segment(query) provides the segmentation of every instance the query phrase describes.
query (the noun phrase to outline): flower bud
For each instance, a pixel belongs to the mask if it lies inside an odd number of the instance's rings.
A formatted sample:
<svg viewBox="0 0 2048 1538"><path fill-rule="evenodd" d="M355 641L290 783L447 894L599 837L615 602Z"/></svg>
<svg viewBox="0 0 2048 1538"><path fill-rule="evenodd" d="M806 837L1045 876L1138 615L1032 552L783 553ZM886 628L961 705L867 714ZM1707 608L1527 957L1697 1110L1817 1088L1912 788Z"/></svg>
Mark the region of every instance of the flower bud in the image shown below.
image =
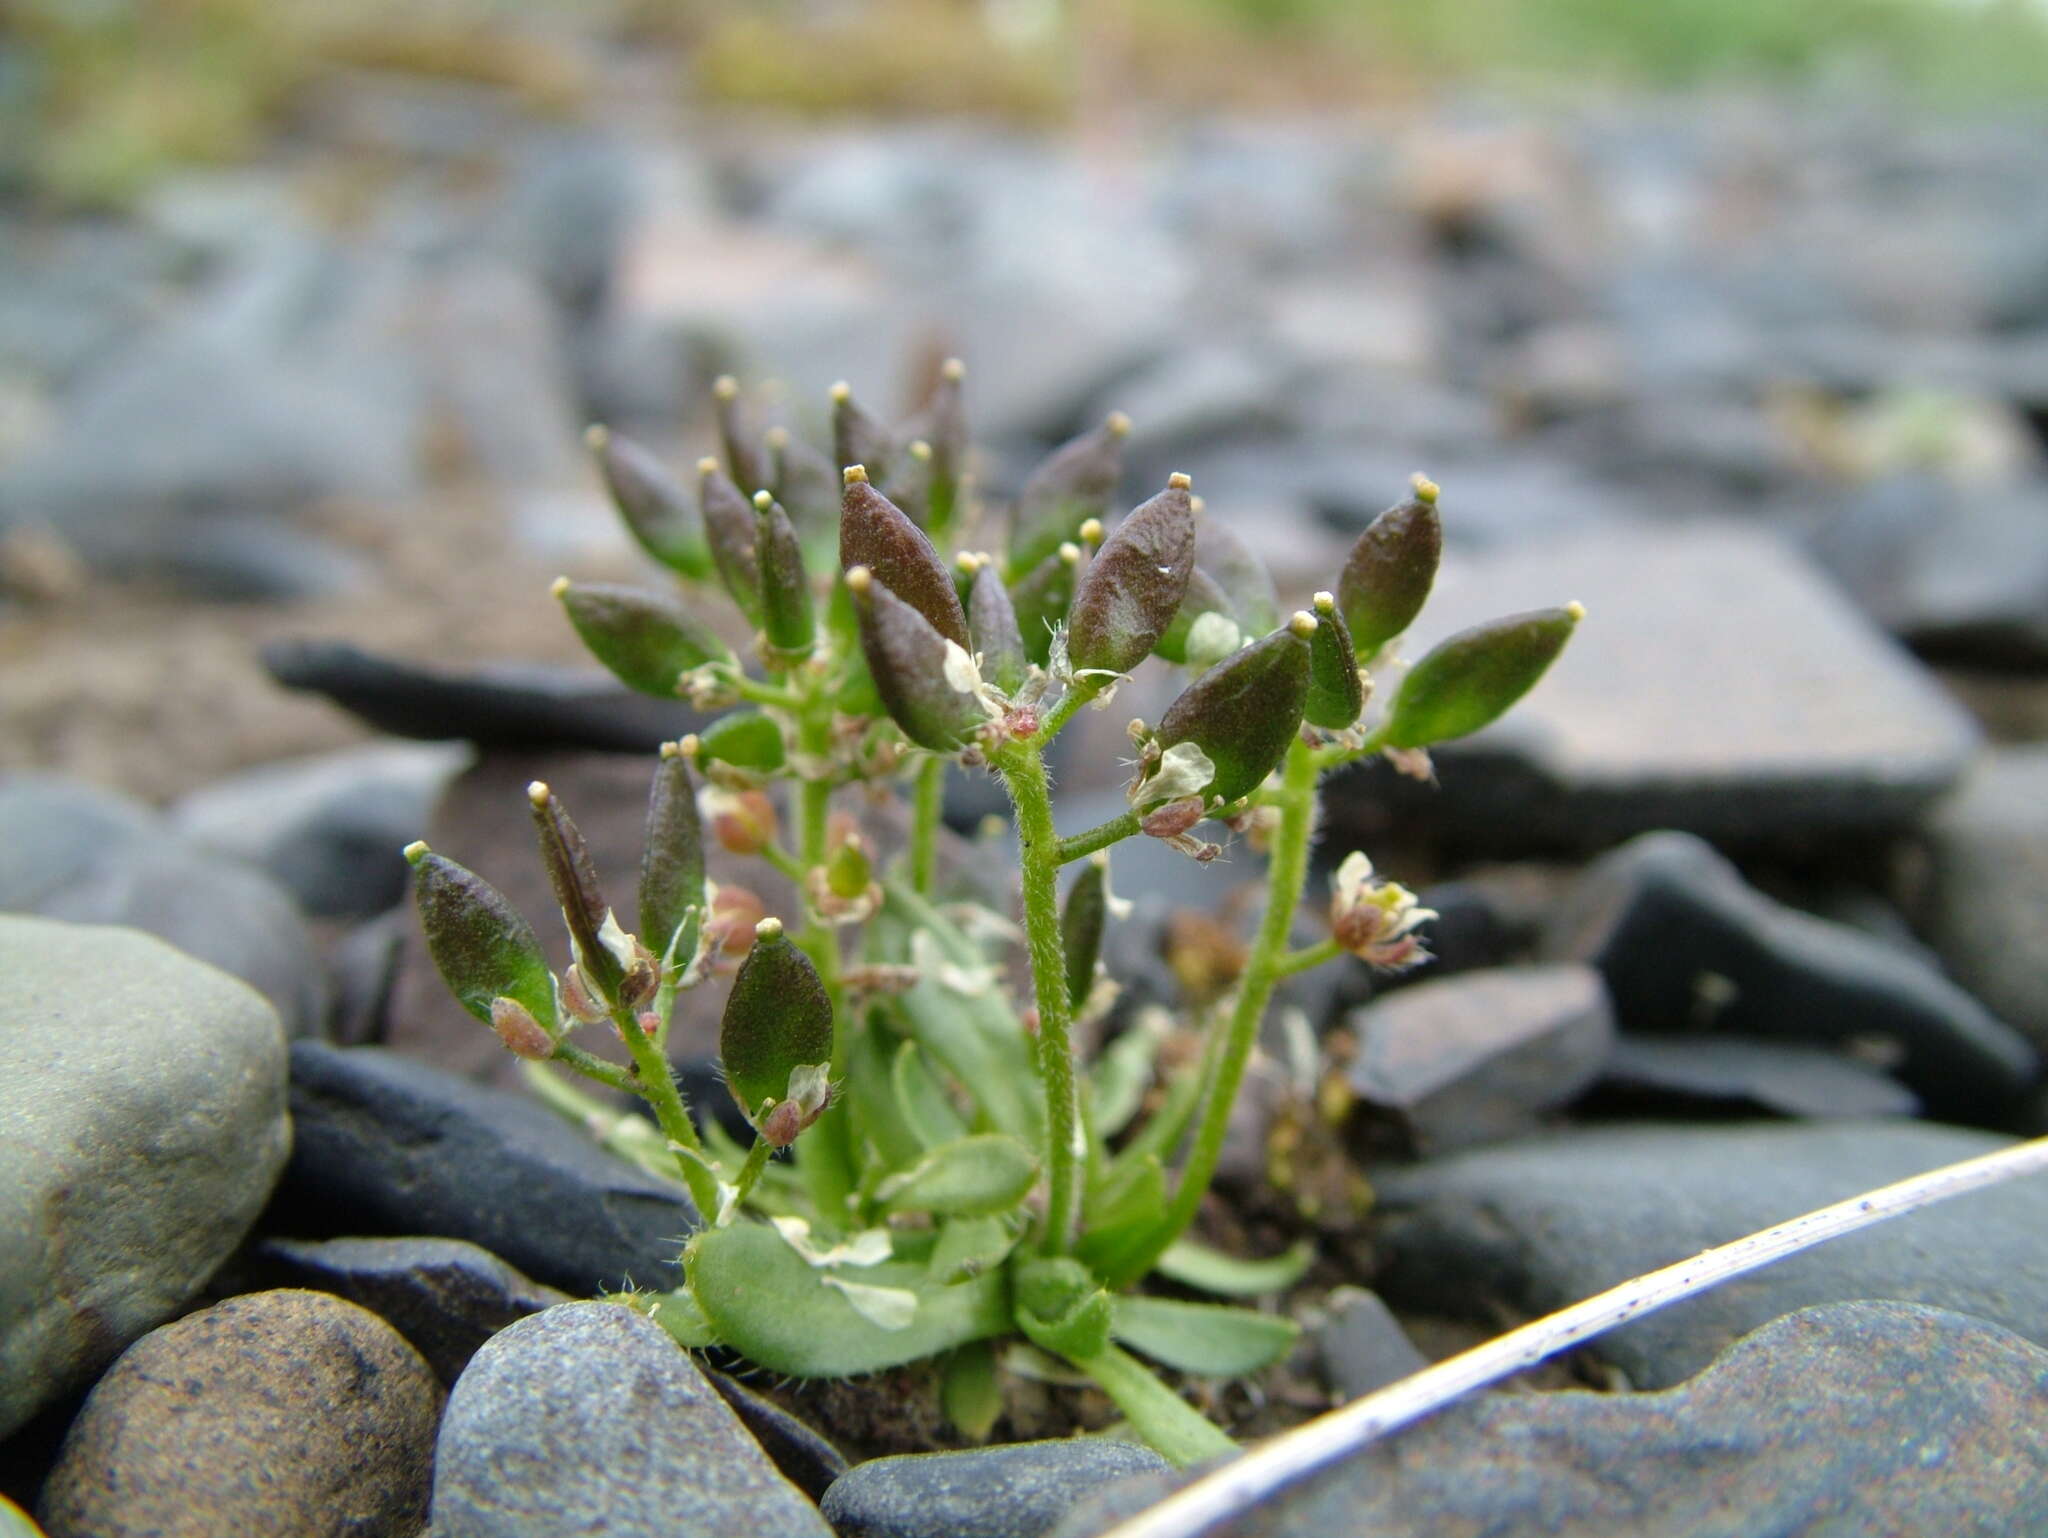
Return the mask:
<svg viewBox="0 0 2048 1538"><path fill-rule="evenodd" d="M1441 642L1408 672L1392 705L1385 730L1386 745L1400 749L1424 748L1473 733L1496 719L1532 688L1565 646L1585 610L1576 604L1504 617L1458 633Z"/></svg>
<svg viewBox="0 0 2048 1538"><path fill-rule="evenodd" d="M607 488L630 534L653 559L693 581L710 577L713 567L701 517L679 484L653 454L638 443L594 424L584 436Z"/></svg>
<svg viewBox="0 0 2048 1538"><path fill-rule="evenodd" d="M531 1061L542 1061L552 1056L555 1045L553 1038L525 1006L509 996L500 996L492 1001L490 1019L491 1027L506 1047L517 1056Z"/></svg>
<svg viewBox="0 0 2048 1538"><path fill-rule="evenodd" d="M738 855L755 855L776 838L779 822L774 803L763 789L753 788L737 790L714 784L705 786L698 792L700 810L716 842L728 852Z"/></svg>
<svg viewBox="0 0 2048 1538"><path fill-rule="evenodd" d="M1194 563L1195 527L1186 475L1175 474L1166 489L1134 510L1116 529L1081 576L1068 617L1069 660L1077 670L1127 674L1148 656L1171 624L1185 597Z"/></svg>
<svg viewBox="0 0 2048 1538"><path fill-rule="evenodd" d="M756 927L765 914L765 906L760 898L750 890L736 885L720 885L712 896L706 928L707 945L718 955L734 959L745 955L754 943Z"/></svg>
<svg viewBox="0 0 2048 1538"><path fill-rule="evenodd" d="M673 597L620 585L601 583L574 583L559 577L551 588L585 645L605 667L632 689L666 699L676 699L685 673L711 663L735 664L733 654L723 641Z"/></svg>
<svg viewBox="0 0 2048 1538"><path fill-rule="evenodd" d="M591 986L581 965L572 963L562 976L559 996L562 1009L577 1023L586 1025L599 1023L609 1018L610 1008Z"/></svg>
<svg viewBox="0 0 2048 1538"><path fill-rule="evenodd" d="M1147 836L1163 840L1173 840L1188 832L1207 816L1203 798L1198 794L1163 803L1143 815L1140 820L1141 831Z"/></svg>
<svg viewBox="0 0 2048 1538"><path fill-rule="evenodd" d="M893 596L917 612L938 634L966 649L971 643L967 623L951 573L928 537L896 506L872 487L860 465L846 469L840 528L840 557L843 570L866 567Z"/></svg>
<svg viewBox="0 0 2048 1538"><path fill-rule="evenodd" d="M1442 551L1442 529L1434 485L1417 476L1416 494L1381 513L1356 540L1342 570L1336 595L1359 657L1367 661L1410 625L1426 601L1435 579Z"/></svg>

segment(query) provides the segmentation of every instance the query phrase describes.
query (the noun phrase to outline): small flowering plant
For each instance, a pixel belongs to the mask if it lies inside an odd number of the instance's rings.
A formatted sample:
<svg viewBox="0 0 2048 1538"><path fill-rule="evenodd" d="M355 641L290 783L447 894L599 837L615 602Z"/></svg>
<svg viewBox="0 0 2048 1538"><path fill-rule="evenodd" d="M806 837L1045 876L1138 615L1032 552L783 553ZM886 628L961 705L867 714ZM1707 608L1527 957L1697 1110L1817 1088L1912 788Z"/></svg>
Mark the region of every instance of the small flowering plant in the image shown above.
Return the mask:
<svg viewBox="0 0 2048 1538"><path fill-rule="evenodd" d="M1267 1007L1281 979L1348 952L1389 971L1421 963L1428 910L1354 851L1337 866L1326 941L1294 949L1322 775L1377 754L1427 778L1429 746L1484 727L1537 682L1581 618L1576 605L1511 616L1455 635L1409 666L1398 644L1430 593L1442 547L1437 487L1421 478L1355 542L1333 591L1286 615L1261 564L1204 509L1182 474L1109 527L1129 423L1119 415L1053 453L999 517L974 494L958 364L949 364L914 422L891 428L835 387L829 459L782 428L755 429L730 379L716 390L723 456L699 461L694 495L635 443L593 428L590 447L629 530L689 595L559 580L552 591L592 652L630 687L720 713L704 731L663 747L654 767L633 929L609 901L570 813L546 784L530 786L531 813L574 960L555 976L528 922L479 877L417 843L407 850L429 949L458 999L533 1067L535 1087L630 1156L685 1185L704 1221L684 1249L684 1287L633 1299L691 1348L724 1347L780 1374L840 1377L934 1358L951 1419L979 1439L1001 1414L1001 1364L1050 1355L1102 1386L1145 1440L1185 1464L1231 1444L1145 1364L1222 1377L1255 1370L1286 1353L1295 1327L1275 1314L1134 1292L1154 1272L1208 1292L1251 1295L1285 1285L1299 1264L1234 1261L1189 1240ZM1235 833L1269 849L1267 906L1234 992L1206 1023L1203 1051L1177 1074L1161 1072L1158 1032L1129 1028L1084 1062L1075 1027L1098 1024L1114 991L1099 962L1106 926L1123 910L1108 883L1112 847L1149 836L1205 862ZM1125 811L1096 827L1059 832L1044 755L1082 708L1108 709L1123 678L1155 657L1191 676L1157 723L1129 722L1135 761ZM945 900L938 861L942 782L951 765L996 775L1014 806L1028 979L1014 991L999 962L1013 917ZM678 993L725 986L719 1053L727 1085L753 1131L745 1146L685 1103L665 1046ZM706 879L705 837L787 875L802 911L771 916L751 890ZM908 852L886 870L852 814L856 790L909 797ZM701 592L717 587L756 634L743 658L704 620ZM561 1071L643 1099L654 1119L608 1112ZM608 1030L624 1045L625 1065L576 1044L578 1030Z"/></svg>

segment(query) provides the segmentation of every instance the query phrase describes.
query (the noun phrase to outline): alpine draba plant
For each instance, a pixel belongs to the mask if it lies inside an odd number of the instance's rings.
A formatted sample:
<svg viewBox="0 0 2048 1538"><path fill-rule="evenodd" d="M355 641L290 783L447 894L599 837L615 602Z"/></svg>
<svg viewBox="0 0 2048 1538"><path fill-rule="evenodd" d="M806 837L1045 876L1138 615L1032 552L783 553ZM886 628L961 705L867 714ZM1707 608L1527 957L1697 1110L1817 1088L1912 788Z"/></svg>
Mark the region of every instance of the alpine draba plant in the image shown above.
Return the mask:
<svg viewBox="0 0 2048 1538"><path fill-rule="evenodd" d="M1406 667L1396 646L1429 595L1441 548L1436 486L1423 479L1357 539L1334 591L1283 617L1261 565L1204 511L1181 474L1105 533L1129 424L1119 415L1058 450L1022 485L996 547L971 487L959 365L949 364L915 423L892 430L836 386L830 461L782 429L753 432L731 380L716 390L724 458L701 460L692 497L642 448L597 428L589 442L624 520L644 550L694 589L718 585L758 633L750 659L735 655L684 598L561 579L553 591L592 652L630 687L724 712L701 734L664 746L655 767L633 931L606 900L576 825L547 785L529 788L542 854L570 936L573 965L553 976L527 922L486 882L418 843L409 849L428 946L457 998L525 1059L542 1093L648 1167L683 1181L706 1221L684 1249L685 1287L634 1299L689 1347L726 1346L772 1372L845 1376L937 1357L947 1412L968 1435L985 1436L1000 1411L996 1342L1017 1336L1098 1382L1147 1441L1183 1464L1232 1445L1130 1352L1191 1374L1238 1375L1276 1360L1294 1340L1292 1322L1272 1314L1131 1292L1154 1269L1210 1291L1254 1293L1286 1283L1288 1266L1231 1261L1184 1238L1216 1169L1228 1117L1276 983L1346 951L1387 970L1416 964L1428 911L1354 852L1336 868L1328 940L1295 950L1288 933L1304 892L1320 776L1375 754L1427 776L1429 746L1485 726L1537 682L1581 617L1576 605L1512 616L1458 634ZM1113 898L1108 850L1147 835L1208 861L1204 823L1259 836L1269 849L1267 906L1234 995L1208 1025L1204 1051L1132 1125L1156 1068L1156 1036L1129 1030L1088 1063L1077 1061L1074 1030L1109 994L1098 960ZM1003 781L1015 808L1030 1002L1013 1000L984 946L1009 920L943 903L935 887L942 783L949 762L983 768ZM1194 675L1155 726L1134 720L1127 812L1064 837L1056 827L1044 755L1081 708L1108 708L1121 679L1155 654ZM720 1045L725 1080L755 1132L745 1148L685 1105L665 1050L675 998L730 972ZM885 872L835 790L910 784L909 852ZM706 881L705 831L730 850L757 855L796 883L804 911L767 917L752 893ZM544 1062L644 1099L655 1120L608 1114ZM610 1027L631 1058L623 1067L575 1045L578 1027ZM1401 679L1382 708L1372 685L1384 673ZM1061 906L1061 868L1083 862Z"/></svg>

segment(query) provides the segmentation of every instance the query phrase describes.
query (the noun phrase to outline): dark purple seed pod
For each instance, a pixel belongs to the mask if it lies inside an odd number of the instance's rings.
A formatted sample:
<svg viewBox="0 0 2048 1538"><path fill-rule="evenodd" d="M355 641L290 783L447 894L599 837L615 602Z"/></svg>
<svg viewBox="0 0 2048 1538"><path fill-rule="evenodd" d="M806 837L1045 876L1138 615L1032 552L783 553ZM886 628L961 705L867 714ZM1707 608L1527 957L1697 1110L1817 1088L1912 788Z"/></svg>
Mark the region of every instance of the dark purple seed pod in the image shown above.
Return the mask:
<svg viewBox="0 0 2048 1538"><path fill-rule="evenodd" d="M853 396L850 386L842 381L831 389L833 452L839 471L853 465L861 465L875 482L886 483L894 470L897 447L896 439L888 427L861 406Z"/></svg>
<svg viewBox="0 0 2048 1538"><path fill-rule="evenodd" d="M1024 681L1029 660L1015 608L992 563L983 557L975 569L967 606L970 634L985 679L1007 694L1014 694Z"/></svg>
<svg viewBox="0 0 2048 1538"><path fill-rule="evenodd" d="M404 852L412 868L415 904L428 950L443 980L465 1010L484 1023L492 1023L495 1000L508 997L539 1022L553 1022L556 1017L552 976L533 928L502 893L467 868L433 853L424 842L408 846Z"/></svg>
<svg viewBox="0 0 2048 1538"><path fill-rule="evenodd" d="M551 588L585 645L602 664L628 686L643 693L674 699L681 674L710 662L733 663L732 652L718 636L689 613L682 603L666 595L614 584L594 583L576 584L560 577Z"/></svg>
<svg viewBox="0 0 2048 1538"><path fill-rule="evenodd" d="M1421 748L1468 735L1494 721L1532 688L1564 648L1585 610L1576 603L1508 616L1457 633L1437 645L1408 672L1392 705L1385 731L1387 745L1397 748Z"/></svg>
<svg viewBox="0 0 2048 1538"><path fill-rule="evenodd" d="M769 460L772 497L784 506L797 528L811 530L830 528L838 515L839 481L838 471L820 452L782 426L770 428L763 438Z"/></svg>
<svg viewBox="0 0 2048 1538"><path fill-rule="evenodd" d="M1281 626L1282 615L1274 583L1263 562L1222 522L1205 514L1197 498L1196 562L1230 598L1230 612L1247 634L1263 634Z"/></svg>
<svg viewBox="0 0 2048 1538"><path fill-rule="evenodd" d="M721 447L733 479L745 497L750 498L756 491L768 488L770 474L760 443L760 434L747 419L747 414L741 405L739 384L731 375L725 375L714 381L714 407Z"/></svg>
<svg viewBox="0 0 2048 1538"><path fill-rule="evenodd" d="M753 504L733 478L726 476L715 459L707 457L699 461L700 503L715 569L728 594L751 623L759 626L762 616L757 520Z"/></svg>
<svg viewBox="0 0 2048 1538"><path fill-rule="evenodd" d="M1006 580L1013 585L1056 553L1061 544L1077 539L1079 530L1088 519L1105 517L1121 480L1123 445L1131 430L1130 420L1121 413L1113 413L1101 426L1062 445L1030 473L1018 497L1004 569Z"/></svg>
<svg viewBox="0 0 2048 1538"><path fill-rule="evenodd" d="M791 1076L797 1069L831 1063L833 1052L833 1015L830 1000L815 966L784 934L780 921L770 916L756 924L756 941L741 964L723 1013L720 1034L720 1058L728 1087L750 1121L759 1118L768 1102L780 1103L791 1096Z"/></svg>
<svg viewBox="0 0 2048 1538"><path fill-rule="evenodd" d="M951 575L929 538L893 503L873 488L860 465L845 468L840 533L840 556L843 571L866 566L885 589L918 612L935 631L964 648L970 646L966 617Z"/></svg>
<svg viewBox="0 0 2048 1538"><path fill-rule="evenodd" d="M1128 673L1148 656L1172 622L1186 594L1193 566L1196 531L1187 475L1171 475L1167 488L1141 505L1120 523L1081 575L1068 616L1069 657L1076 670L1101 670L1116 674Z"/></svg>
<svg viewBox="0 0 2048 1538"><path fill-rule="evenodd" d="M1342 569L1336 595L1361 660L1370 661L1386 644L1408 628L1422 608L1432 589L1441 556L1443 535L1435 485L1418 475L1411 498L1380 513L1355 542Z"/></svg>
<svg viewBox="0 0 2048 1538"><path fill-rule="evenodd" d="M560 801L544 782L536 781L528 786L528 797L545 869L585 977L607 999L615 999L625 964L604 944L603 933L612 911L601 890L586 841Z"/></svg>
<svg viewBox="0 0 2048 1538"><path fill-rule="evenodd" d="M630 534L653 559L691 580L704 580L713 573L713 564L701 516L677 481L647 448L602 426L593 425L584 437L608 490Z"/></svg>
<svg viewBox="0 0 2048 1538"><path fill-rule="evenodd" d="M706 907L706 869L702 827L694 780L680 743L662 743L650 792L638 891L638 933L644 944L659 957L666 957L691 908L702 914ZM676 964L687 964L688 956L676 956Z"/></svg>
<svg viewBox="0 0 2048 1538"><path fill-rule="evenodd" d="M786 510L765 492L757 494L757 549L762 598L762 623L768 651L784 661L809 655L815 636L815 620L810 586L796 532Z"/></svg>
<svg viewBox="0 0 2048 1538"><path fill-rule="evenodd" d="M952 752L963 746L989 717L985 708L971 693L960 690L948 675L955 657L948 652L947 641L917 610L900 599L868 568L859 565L846 572L846 583L860 614L863 652L884 707L910 740L933 751Z"/></svg>
<svg viewBox="0 0 2048 1538"><path fill-rule="evenodd" d="M1214 765L1215 775L1202 792L1210 800L1232 802L1256 789L1280 761L1301 726L1308 688L1314 618L1298 612L1288 626L1278 629L1202 674L1168 707L1157 728L1156 738L1163 749L1192 741Z"/></svg>
<svg viewBox="0 0 2048 1538"><path fill-rule="evenodd" d="M1303 718L1312 725L1339 732L1357 723L1365 704L1364 687L1349 631L1333 595L1325 591L1314 594L1314 612L1318 626L1311 640L1310 679Z"/></svg>
<svg viewBox="0 0 2048 1538"><path fill-rule="evenodd" d="M1093 987L1095 967L1101 952L1108 914L1108 858L1106 852L1099 852L1086 862L1069 890L1061 917L1062 940L1066 959L1066 979L1071 1007L1078 1011Z"/></svg>
<svg viewBox="0 0 2048 1538"><path fill-rule="evenodd" d="M1176 665L1191 664L1190 640L1197 638L1195 627L1206 616L1216 616L1209 624L1213 627L1220 621L1227 625L1224 635L1239 635L1230 598L1201 566L1197 565L1191 570L1187 588L1176 614L1154 648L1157 655ZM1193 665L1206 666L1219 658L1213 653L1207 657L1198 659ZM1238 649L1234 640L1221 651L1225 655Z"/></svg>

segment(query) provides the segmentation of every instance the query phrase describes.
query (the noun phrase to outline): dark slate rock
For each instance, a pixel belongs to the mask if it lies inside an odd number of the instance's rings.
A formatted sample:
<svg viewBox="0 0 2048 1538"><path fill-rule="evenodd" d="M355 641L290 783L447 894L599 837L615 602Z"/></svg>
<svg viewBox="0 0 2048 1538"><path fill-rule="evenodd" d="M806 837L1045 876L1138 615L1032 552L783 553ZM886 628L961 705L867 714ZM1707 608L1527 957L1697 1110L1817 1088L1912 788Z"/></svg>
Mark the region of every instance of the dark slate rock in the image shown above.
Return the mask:
<svg viewBox="0 0 2048 1538"><path fill-rule="evenodd" d="M1449 557L1436 594L1404 650L1413 658L1451 631L1509 613L1580 599L1588 615L1548 676L1499 723L1436 752L1439 786L1418 785L1371 765L1331 781L1332 834L1341 841L1373 815L1423 819L1498 853L1520 847L1589 848L1663 826L1750 841L1900 829L1959 777L1976 743L1976 729L1952 699L1781 542L1759 529L1711 525L1610 531L1540 540L1485 558ZM1447 527L1459 520L1458 487L1447 474L1442 504Z"/></svg>
<svg viewBox="0 0 2048 1538"><path fill-rule="evenodd" d="M324 695L377 729L399 736L431 740L465 739L479 746L514 748L570 746L617 752L653 752L661 742L701 728L705 718L680 701L673 704L631 692L603 672L532 664L494 664L456 672L381 656L344 641L279 641L264 648L263 663L280 685Z"/></svg>
<svg viewBox="0 0 2048 1538"><path fill-rule="evenodd" d="M291 1133L286 1114L284 1038L275 1011L248 986L142 933L0 914L0 1037L11 1060L0 1076L0 1441L46 1404L82 1390L120 1349L183 1309L243 1240L285 1164Z"/></svg>
<svg viewBox="0 0 2048 1538"><path fill-rule="evenodd" d="M1736 869L1708 845L1686 834L1644 835L1592 865L1559 913L1547 947L1551 955L1593 963L1606 979L1620 1026L1631 1031L1701 1030L1815 1042L1881 1041L1898 1053L1897 1077L1920 1095L1935 1114L1966 1120L1996 1120L2038 1071L2036 1055L2023 1039L1927 964L1859 931L1781 905L1745 885Z"/></svg>
<svg viewBox="0 0 2048 1538"><path fill-rule="evenodd" d="M1375 1177L1385 1214L1382 1291L1394 1304L1486 1314L1502 1302L1531 1315L1545 1314L1636 1276L1831 1202L2006 1145L2007 1139L1973 1131L1894 1120L1697 1127L1643 1124L1585 1130L1475 1150ZM1798 1307L1847 1299L1885 1297L1970 1312L2048 1344L2048 1183L2015 1180L1823 1245L1609 1333L1592 1347L1639 1386L1662 1387L1683 1380L1743 1333Z"/></svg>
<svg viewBox="0 0 2048 1538"><path fill-rule="evenodd" d="M1803 1310L1752 1333L1685 1386L1654 1394L1561 1393L1487 1396L1427 1419L1286 1489L1243 1518L1213 1529L1236 1538L1321 1538L1334 1533L1370 1533L1376 1538L1440 1538L1447 1534L1565 1533L1580 1538L1748 1538L1767 1533L1853 1538L1939 1533L2021 1538L2048 1525L2048 1352L1978 1318L1900 1302L1848 1302ZM1056 1530L1056 1538L1091 1538L1166 1485L1133 1481L1110 1510L1084 1509Z"/></svg>
<svg viewBox="0 0 2048 1538"><path fill-rule="evenodd" d="M321 1292L286 1290L238 1296L156 1330L129 1349L89 1396L45 1485L39 1515L50 1538L211 1538L226 1532L312 1538L344 1532L371 1538L413 1538L426 1514L441 1390L419 1355L376 1315Z"/></svg>
<svg viewBox="0 0 2048 1538"><path fill-rule="evenodd" d="M419 835L444 784L463 766L466 754L460 747L380 743L311 758L263 765L208 786L181 799L171 811L171 823L193 841L263 869L295 896L303 910L318 917L369 917L391 907L405 895L408 874L401 848Z"/></svg>
<svg viewBox="0 0 2048 1538"><path fill-rule="evenodd" d="M161 816L128 798L38 775L12 775L0 780L0 908L75 922L143 929L249 983L270 1000L294 1037L323 1030L329 1007L329 983L299 909L288 894L260 871L195 846L174 834Z"/></svg>
<svg viewBox="0 0 2048 1538"><path fill-rule="evenodd" d="M1625 1034L1618 1039L1601 1072L1595 1103L1605 1110L1619 1103L1638 1111L1652 1107L1698 1111L1716 1106L1743 1113L1766 1112L1805 1118L1917 1115L1919 1098L1883 1071L1837 1052L1779 1041L1718 1035L1667 1037Z"/></svg>
<svg viewBox="0 0 2048 1538"><path fill-rule="evenodd" d="M2048 864L2048 744L1996 750L1983 761L1955 796L1940 805L1926 830L1931 870L1927 929L1944 962L1964 984L2043 1049L2048 1049Z"/></svg>
<svg viewBox="0 0 2048 1538"><path fill-rule="evenodd" d="M1533 1130L1540 1113L1566 1105L1595 1080L1614 1042L1613 1018L1600 975L1588 966L1568 965L1497 968L1416 984L1353 1012L1349 1020L1356 1047L1347 1069L1349 1083L1372 1122L1393 1129L1407 1152L1429 1154L1474 1143L1496 1141Z"/></svg>
<svg viewBox="0 0 2048 1538"><path fill-rule="evenodd" d="M1873 618L1925 655L1949 661L1999 667L2039 667L2048 662L2048 487L2037 481L2017 488L1959 489L1931 475L1888 478L1857 493L1814 533L1813 554Z"/></svg>
<svg viewBox="0 0 2048 1538"><path fill-rule="evenodd" d="M548 1538L566 1532L602 1532L614 1538L665 1538L678 1533L772 1533L788 1538L830 1538L831 1530L813 1505L779 1473L681 1349L659 1326L629 1307L573 1302L520 1321L499 1334L476 1355L451 1394L436 1451L432 1515L435 1538Z"/></svg>
<svg viewBox="0 0 2048 1538"><path fill-rule="evenodd" d="M462 1240L433 1238L346 1238L312 1241L273 1238L258 1247L254 1261L268 1285L306 1287L341 1297L378 1315L401 1333L422 1356L444 1387L452 1386L471 1357L493 1334L518 1319L569 1299L564 1294L535 1283L488 1251Z"/></svg>
<svg viewBox="0 0 2048 1538"><path fill-rule="evenodd" d="M470 1240L547 1285L583 1294L630 1282L656 1288L680 1285L676 1258L697 1221L684 1192L613 1158L529 1095L490 1089L377 1048L342 1049L303 1041L293 1049L291 1107L296 1136L292 1159L264 1224L268 1230L297 1236L430 1235Z"/></svg>
<svg viewBox="0 0 2048 1538"><path fill-rule="evenodd" d="M1165 1470L1167 1461L1147 1447L1107 1440L1076 1439L1012 1444L994 1448L879 1458L856 1466L827 1492L822 1508L841 1538L1037 1538L1051 1529L1075 1503L1102 1486L1133 1475Z"/></svg>
<svg viewBox="0 0 2048 1538"><path fill-rule="evenodd" d="M1348 1285L1335 1290L1324 1302L1325 1317L1310 1333L1332 1395L1342 1402L1357 1398L1407 1377L1428 1365L1428 1359L1419 1351L1377 1293Z"/></svg>
<svg viewBox="0 0 2048 1538"><path fill-rule="evenodd" d="M700 1370L787 1479L814 1501L820 1501L831 1484L849 1469L847 1460L827 1438L779 1404L731 1376L700 1365Z"/></svg>

